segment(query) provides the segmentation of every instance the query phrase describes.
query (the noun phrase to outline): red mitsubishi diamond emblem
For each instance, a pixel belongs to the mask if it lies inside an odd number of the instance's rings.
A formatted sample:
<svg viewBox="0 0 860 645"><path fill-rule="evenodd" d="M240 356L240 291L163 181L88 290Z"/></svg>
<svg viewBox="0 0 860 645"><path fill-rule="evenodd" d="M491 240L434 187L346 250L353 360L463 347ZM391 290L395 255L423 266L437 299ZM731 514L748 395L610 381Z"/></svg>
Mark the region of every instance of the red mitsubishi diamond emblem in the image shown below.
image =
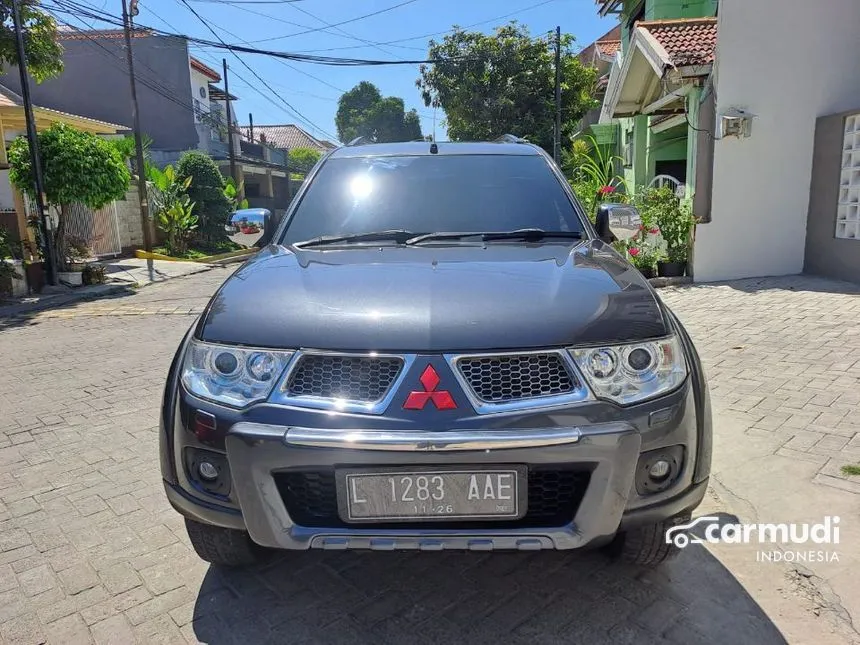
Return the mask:
<svg viewBox="0 0 860 645"><path fill-rule="evenodd" d="M437 390L440 380L438 374L432 365L428 365L421 375L419 379L425 391L414 391L410 392L403 406L404 409L415 410L423 410L428 401L432 401L435 407L440 410L457 409L457 405L449 391L445 390Z"/></svg>

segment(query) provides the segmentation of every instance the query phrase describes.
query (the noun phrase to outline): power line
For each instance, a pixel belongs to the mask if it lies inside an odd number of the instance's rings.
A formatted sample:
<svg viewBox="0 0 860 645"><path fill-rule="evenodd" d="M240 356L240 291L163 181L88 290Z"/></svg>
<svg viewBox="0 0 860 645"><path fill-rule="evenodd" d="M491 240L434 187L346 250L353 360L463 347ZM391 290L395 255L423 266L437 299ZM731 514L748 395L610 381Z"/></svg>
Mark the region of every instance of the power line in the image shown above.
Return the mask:
<svg viewBox="0 0 860 645"><path fill-rule="evenodd" d="M328 28L340 26L363 20L367 18L382 14L413 3L418 0L405 0L397 4L366 14L328 25ZM265 42L298 36L323 30L321 27L282 36L258 40L258 42Z"/></svg>
<svg viewBox="0 0 860 645"><path fill-rule="evenodd" d="M269 50L226 43L223 39L215 41L190 36L183 34L157 29L153 27L140 25L139 30L161 35L182 38L190 42L219 49L227 49L236 56L236 52L255 54L292 61L334 66L374 66L399 65L436 64L438 60L428 59L400 60L382 60L318 56ZM92 13L91 8L87 8L69 0L53 0L58 7L48 7L53 10L75 16L79 14L114 25L118 24L111 14L101 13ZM470 59L464 57L447 59L465 61Z"/></svg>
<svg viewBox="0 0 860 645"><path fill-rule="evenodd" d="M139 65L145 68L154 74L154 78L148 77L138 69L137 76L140 83L160 96L170 101L179 107L194 113L205 112L205 110L198 110L194 104L180 99L175 93L175 88L168 87L160 82L161 73L151 67L142 61L137 61ZM72 29L77 33L83 36L92 44L98 47L103 55L108 56L117 68L124 73L128 73L127 67L122 63L120 55L106 47L100 42L85 31L65 21L57 19L64 25ZM235 72L233 74L245 86L250 89L256 90L255 86ZM76 19L93 30L93 26L80 18ZM331 135L320 129L319 131L330 137ZM323 100L332 100L325 97Z"/></svg>
<svg viewBox="0 0 860 645"><path fill-rule="evenodd" d="M294 5L293 8L313 18L327 26L332 27L345 36L364 43L385 54L390 55L394 55L389 51L384 49L377 43L353 35L339 27L334 26L309 11Z"/></svg>
<svg viewBox="0 0 860 645"><path fill-rule="evenodd" d="M309 96L313 98L331 103L338 103L339 97L323 96L295 89L276 83L269 81L273 87L282 89L296 94L300 94L304 96ZM434 118L433 114L416 109L416 111L421 119L430 121ZM234 72L233 76L239 79L241 85L249 89L253 89L252 84ZM215 64L219 63L210 54L201 53L200 57L206 59ZM296 71L301 72L303 70L296 69ZM223 30L228 34L227 30ZM338 90L344 92L346 90Z"/></svg>
<svg viewBox="0 0 860 645"><path fill-rule="evenodd" d="M334 27L339 33L332 31L329 23L310 12L300 7L296 4L290 4L291 7L325 24L327 28L319 30L332 35L349 38L349 39L365 43L366 45L376 47L385 43L380 43L364 39L356 36L338 27ZM309 26L291 21L283 18L245 7L235 5L231 5L233 8L274 21L312 31L315 29ZM398 48L417 50L422 50L415 47L395 45ZM389 51L381 50L385 53L391 55ZM281 36L277 38L284 38L287 36ZM198 2L201 0L190 0Z"/></svg>
<svg viewBox="0 0 860 645"><path fill-rule="evenodd" d="M250 71L255 78L259 81L288 108L288 111L292 113L297 118L319 132L331 138L338 139L311 121L281 96L252 68L232 49L230 50L240 63ZM187 0L179 0L182 4L186 6L222 44L227 45L220 36L198 12L189 4ZM255 88L259 94L271 102L274 103L269 96ZM233 125L228 123L228 132Z"/></svg>
<svg viewBox="0 0 860 645"><path fill-rule="evenodd" d="M312 79L337 91L342 93L346 91L332 84L327 81L294 66L281 59L276 59L279 63L288 68ZM249 41L244 41L237 35L222 27L218 27L224 32L230 35L246 45L250 45ZM257 14L264 16L267 14Z"/></svg>
<svg viewBox="0 0 860 645"><path fill-rule="evenodd" d="M255 4L289 4L304 1L302 0L190 0L195 3L212 4L238 5Z"/></svg>
<svg viewBox="0 0 860 645"><path fill-rule="evenodd" d="M174 89L164 85L157 80L149 79L138 70L135 75L138 82L163 98L182 108L191 112L203 114L209 112L202 110L198 110L196 106L188 101L184 101L177 96ZM123 73L128 74L128 67L122 63L122 58L120 54L107 48L97 39L88 34L85 30L79 28L67 22L60 20L59 22L85 37L89 42L100 49L99 53L108 58L108 62L112 64ZM141 61L136 62L154 73L153 69ZM85 21L78 19L83 23L93 29ZM248 82L238 77L246 84Z"/></svg>
<svg viewBox="0 0 860 645"><path fill-rule="evenodd" d="M558 0L543 0L541 2L527 6L512 12L474 23L462 27L462 29L467 29L504 19L548 4ZM379 43L383 45L389 45L443 35L454 32L457 28L453 29L393 40ZM314 53L330 51L337 51L360 48L360 46L347 46L343 47L339 47L311 50L305 50L300 53Z"/></svg>

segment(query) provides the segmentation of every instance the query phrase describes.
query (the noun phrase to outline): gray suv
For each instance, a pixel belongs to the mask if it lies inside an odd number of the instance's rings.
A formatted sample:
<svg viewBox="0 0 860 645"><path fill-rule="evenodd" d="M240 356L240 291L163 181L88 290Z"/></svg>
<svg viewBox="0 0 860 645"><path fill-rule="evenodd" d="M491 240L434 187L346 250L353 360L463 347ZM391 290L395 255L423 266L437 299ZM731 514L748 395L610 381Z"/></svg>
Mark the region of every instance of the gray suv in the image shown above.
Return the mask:
<svg viewBox="0 0 860 645"><path fill-rule="evenodd" d="M276 231L262 231L266 220L252 212L239 213L230 230L263 246L222 285L181 343L169 371L161 413L160 456L167 498L185 520L196 553L215 565L252 563L265 547L281 549L560 550L604 546L626 560L645 565L662 563L678 547L666 542L665 531L687 519L706 493L711 457L711 412L705 376L688 333L643 277L609 246L622 207L604 206L593 226L553 161L540 148L508 136L499 142L348 145L328 153L313 169Z"/></svg>

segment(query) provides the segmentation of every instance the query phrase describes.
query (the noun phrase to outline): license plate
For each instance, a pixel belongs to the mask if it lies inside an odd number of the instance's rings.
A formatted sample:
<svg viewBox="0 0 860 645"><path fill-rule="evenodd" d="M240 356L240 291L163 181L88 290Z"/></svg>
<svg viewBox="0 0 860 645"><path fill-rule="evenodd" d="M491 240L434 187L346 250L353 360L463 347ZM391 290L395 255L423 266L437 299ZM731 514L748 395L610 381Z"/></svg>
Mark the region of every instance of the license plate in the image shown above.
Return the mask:
<svg viewBox="0 0 860 645"><path fill-rule="evenodd" d="M526 470L524 466L510 466L483 468L473 466L467 469L420 469L377 471L337 470L339 515L346 522L429 520L483 519L490 520L517 519L524 515L527 507Z"/></svg>

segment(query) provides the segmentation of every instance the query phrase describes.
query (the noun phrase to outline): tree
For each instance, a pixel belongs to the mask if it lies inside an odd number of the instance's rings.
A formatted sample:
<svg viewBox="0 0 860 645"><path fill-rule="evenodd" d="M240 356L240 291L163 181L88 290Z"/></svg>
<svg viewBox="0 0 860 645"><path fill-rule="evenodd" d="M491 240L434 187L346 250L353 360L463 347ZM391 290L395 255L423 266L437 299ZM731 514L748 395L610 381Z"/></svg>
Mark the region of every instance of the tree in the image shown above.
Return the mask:
<svg viewBox="0 0 860 645"><path fill-rule="evenodd" d="M209 156L197 151L188 151L182 155L177 165L177 178L181 181L190 178L191 184L187 192L190 199L194 204L194 214L199 220L198 231L208 241L218 241L224 237L224 226L231 211L230 201L225 194L225 181L216 164Z"/></svg>
<svg viewBox="0 0 860 645"><path fill-rule="evenodd" d="M291 172L302 174L307 174L318 161L323 154L318 150L310 148L294 148L289 151L289 168Z"/></svg>
<svg viewBox="0 0 860 645"><path fill-rule="evenodd" d="M63 49L57 40L57 24L54 18L40 9L38 0L21 0L19 4L24 36L24 45L27 57L27 69L31 76L38 82L57 76L63 71L62 53ZM0 68L5 69L12 66L18 66L19 62L16 46L16 39L13 24L11 0L0 0Z"/></svg>
<svg viewBox="0 0 860 645"><path fill-rule="evenodd" d="M381 142L412 141L422 139L419 116L414 109L406 113L403 99L395 97L383 97L377 87L369 82L363 81L341 96L338 102L338 110L335 118L339 140L347 142L361 136L371 141Z"/></svg>
<svg viewBox="0 0 860 645"><path fill-rule="evenodd" d="M57 207L60 216L53 236L59 260L63 267L68 267L70 258L65 232L65 223L68 207L72 204L79 203L96 210L115 200L122 198L129 187L130 173L115 145L95 135L83 132L65 124L58 123L38 134L38 143L44 178L44 190L47 204ZM23 134L10 145L8 153L10 180L19 190L35 200L35 190L28 141Z"/></svg>
<svg viewBox="0 0 860 645"><path fill-rule="evenodd" d="M555 113L554 68L554 43L545 39L532 39L527 28L514 22L496 29L493 35L465 31L458 27L440 42L431 39L428 58L435 63L420 66L420 78L415 82L421 91L425 105L444 108L448 133L453 140L491 140L508 133L523 137L549 151L552 147ZM563 35L561 40L562 140L567 141L574 132L577 121L589 110L598 105L591 95L596 81L596 71L582 65L572 51L574 39L571 35Z"/></svg>

